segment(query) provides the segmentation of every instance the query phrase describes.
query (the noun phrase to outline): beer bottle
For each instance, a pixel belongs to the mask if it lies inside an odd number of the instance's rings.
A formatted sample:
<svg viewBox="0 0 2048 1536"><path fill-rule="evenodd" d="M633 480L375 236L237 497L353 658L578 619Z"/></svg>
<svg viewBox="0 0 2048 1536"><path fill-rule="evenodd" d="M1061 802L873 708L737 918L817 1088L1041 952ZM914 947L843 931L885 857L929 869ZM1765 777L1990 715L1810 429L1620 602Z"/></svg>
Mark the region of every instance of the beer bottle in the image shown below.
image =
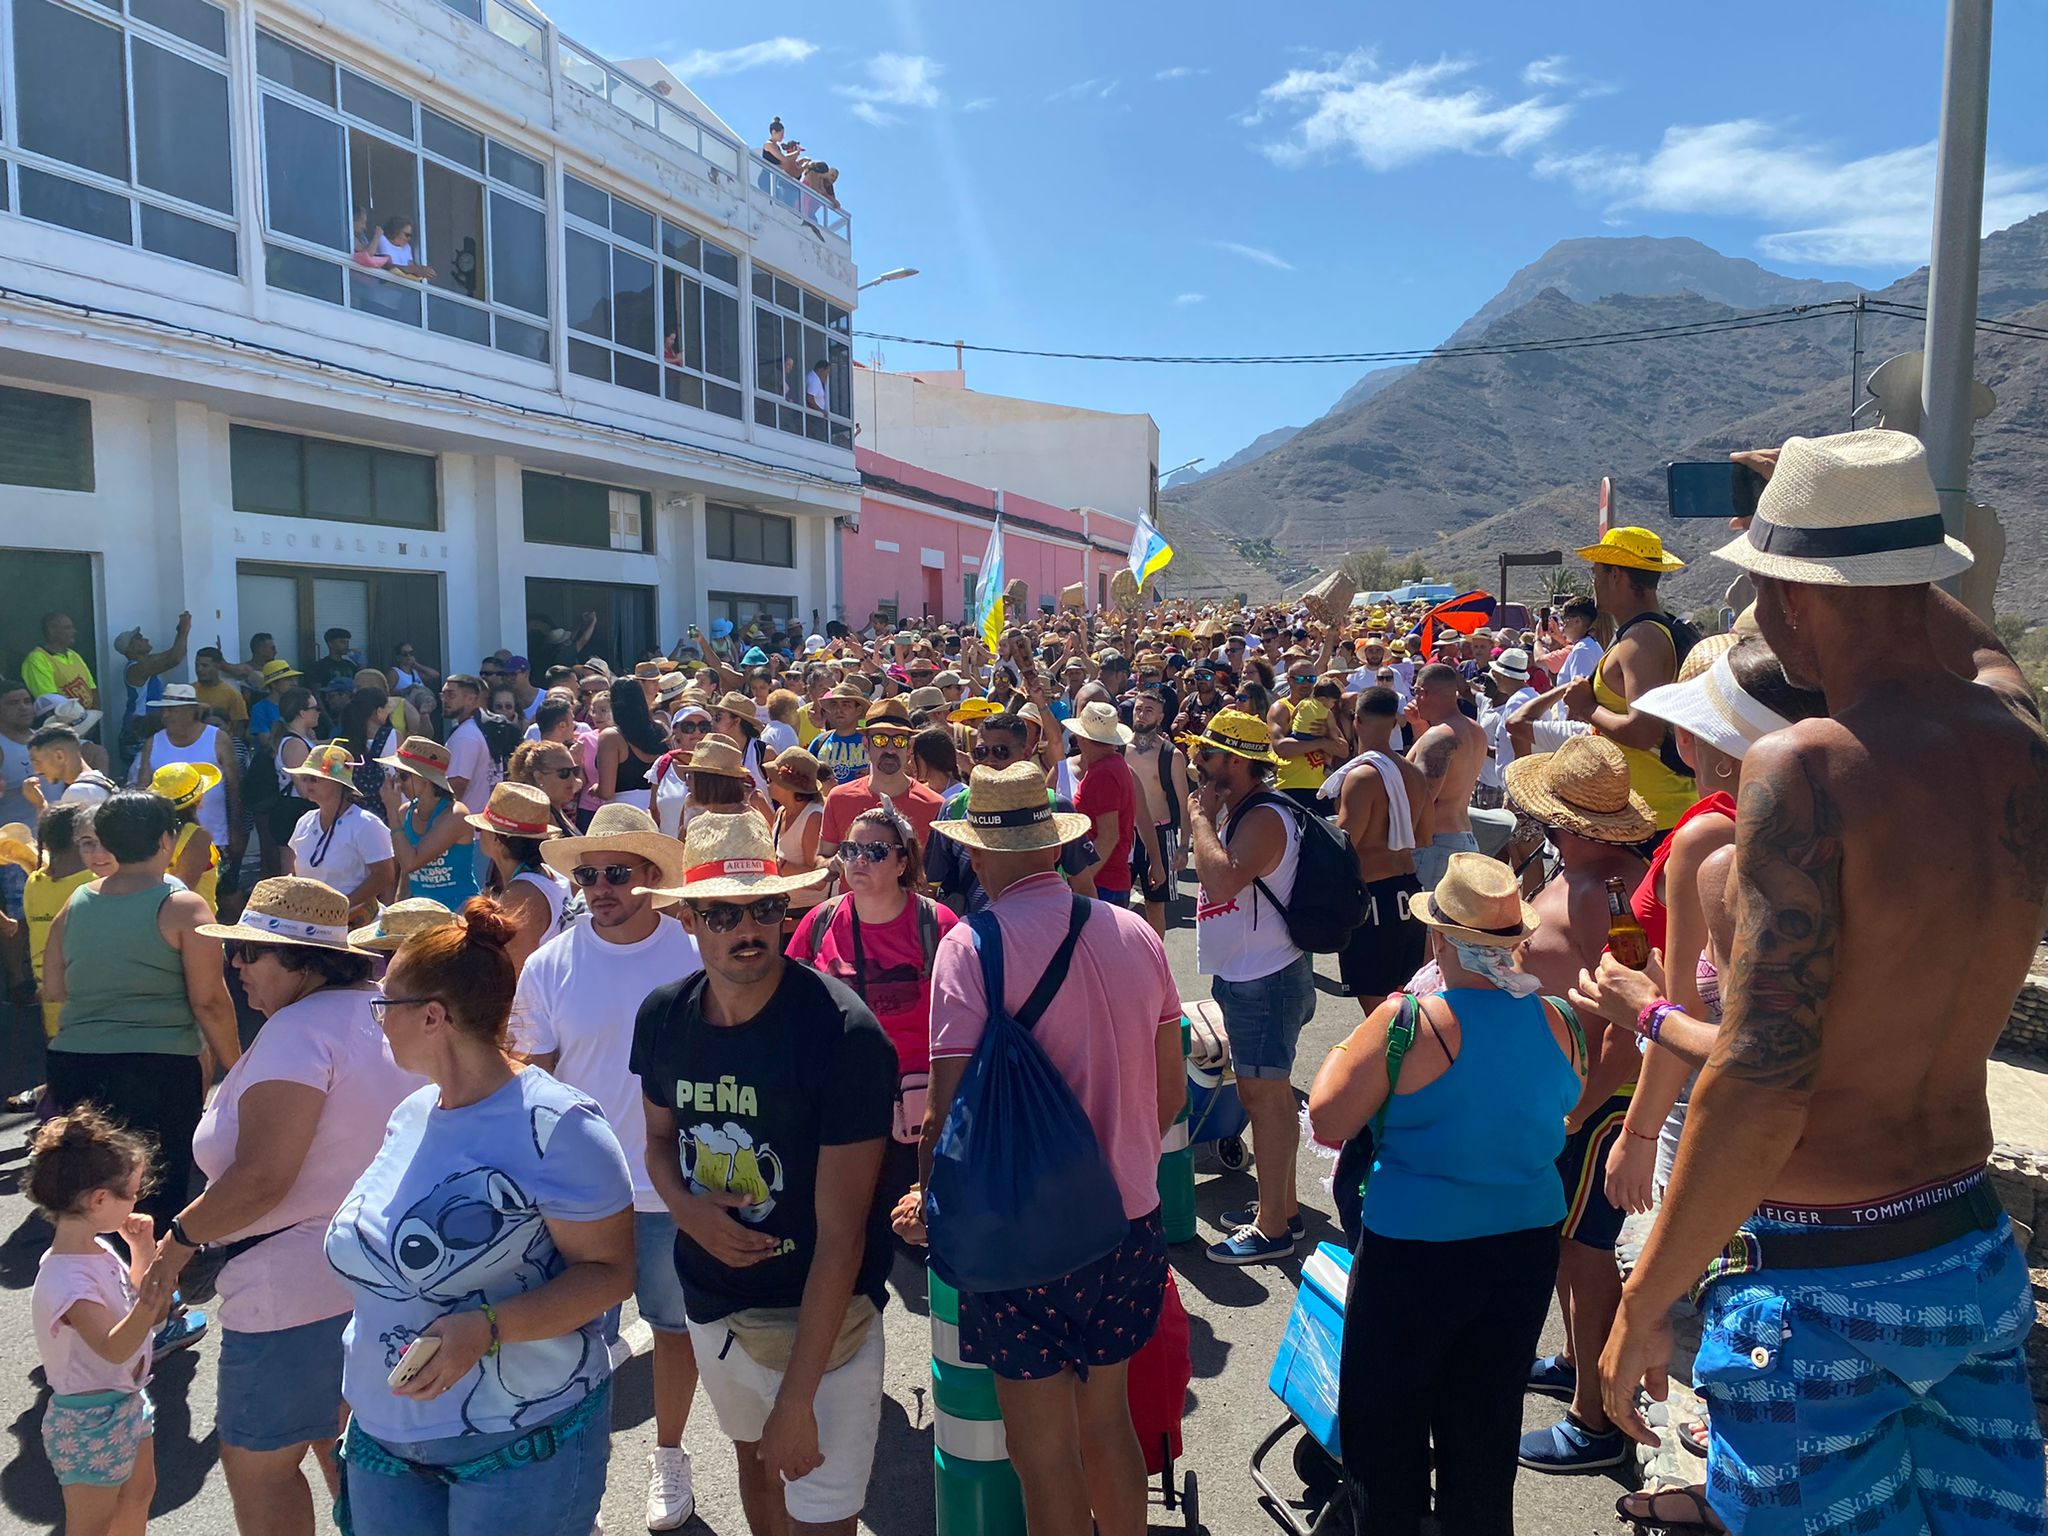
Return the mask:
<svg viewBox="0 0 2048 1536"><path fill-rule="evenodd" d="M1621 964L1637 970L1646 969L1650 958L1650 946L1647 933L1634 916L1623 879L1611 876L1605 882L1610 913L1607 949Z"/></svg>

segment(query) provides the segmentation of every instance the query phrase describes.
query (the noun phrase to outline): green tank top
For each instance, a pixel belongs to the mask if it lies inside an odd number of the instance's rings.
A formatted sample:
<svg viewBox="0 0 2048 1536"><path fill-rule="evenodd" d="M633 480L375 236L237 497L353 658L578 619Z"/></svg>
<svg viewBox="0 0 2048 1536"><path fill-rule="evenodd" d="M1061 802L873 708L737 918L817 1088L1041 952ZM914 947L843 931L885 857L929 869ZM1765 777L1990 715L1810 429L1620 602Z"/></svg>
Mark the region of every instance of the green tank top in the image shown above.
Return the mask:
<svg viewBox="0 0 2048 1536"><path fill-rule="evenodd" d="M189 1004L180 954L164 941L158 926L159 910L174 888L167 884L115 897L83 887L74 893L66 909L64 941L66 995L52 1049L89 1054L138 1053L197 1056L202 1045L197 1022Z"/></svg>

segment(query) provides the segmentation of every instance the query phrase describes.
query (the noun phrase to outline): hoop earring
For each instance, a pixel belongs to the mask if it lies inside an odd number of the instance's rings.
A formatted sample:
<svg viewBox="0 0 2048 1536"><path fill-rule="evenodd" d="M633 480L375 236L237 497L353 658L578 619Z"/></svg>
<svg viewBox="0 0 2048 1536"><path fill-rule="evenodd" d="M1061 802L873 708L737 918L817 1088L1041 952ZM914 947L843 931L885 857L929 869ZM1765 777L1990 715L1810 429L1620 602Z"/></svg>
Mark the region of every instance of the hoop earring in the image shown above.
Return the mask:
<svg viewBox="0 0 2048 1536"><path fill-rule="evenodd" d="M1735 778L1735 769L1730 763L1724 760L1715 770L1715 777L1725 780Z"/></svg>

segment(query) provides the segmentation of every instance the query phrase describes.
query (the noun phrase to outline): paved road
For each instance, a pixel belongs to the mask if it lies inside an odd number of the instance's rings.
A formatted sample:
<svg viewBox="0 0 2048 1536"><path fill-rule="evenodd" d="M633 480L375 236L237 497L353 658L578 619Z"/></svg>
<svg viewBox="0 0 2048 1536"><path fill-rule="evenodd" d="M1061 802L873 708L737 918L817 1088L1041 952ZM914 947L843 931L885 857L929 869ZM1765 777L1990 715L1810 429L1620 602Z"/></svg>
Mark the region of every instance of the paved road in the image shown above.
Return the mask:
<svg viewBox="0 0 2048 1536"><path fill-rule="evenodd" d="M1197 1242L1175 1250L1174 1263L1192 1323L1194 1380L1185 1428L1187 1455L1181 1466L1199 1476L1203 1523L1214 1536L1252 1536L1277 1529L1260 1509L1246 1469L1252 1449L1283 1413L1265 1385L1298 1283L1299 1259L1268 1268L1228 1269L1207 1262ZM0 1534L55 1529L62 1503L39 1442L44 1394L29 1324L29 1289L48 1231L17 1191L23 1155L20 1117L0 1117L0 1414L11 1440L0 1474ZM863 1530L877 1536L927 1536L933 1526L928 1326L921 1273L899 1264L887 1313L888 1368L879 1447ZM216 1349L211 1340L159 1364L154 1385L160 1486L150 1527L155 1536L224 1536L234 1525L212 1438ZM642 1349L619 1373L611 1487L604 1503L604 1527L615 1535L641 1530L645 1457L652 1444L651 1367L641 1326L633 1329ZM1544 1478L1524 1472L1517 1488L1519 1528L1548 1536L1615 1532L1613 1502L1622 1486L1611 1477ZM696 1535L745 1536L730 1451L701 1395L685 1439L697 1465L698 1517L686 1529ZM1304 1091L1318 1062L1356 1019L1354 1004L1334 994L1334 962L1324 959L1316 1017L1305 1034L1295 1083ZM0 1091L13 1092L37 1073L40 1038L33 1011L0 1008ZM1252 1196L1252 1175L1222 1173L1206 1153L1198 1153L1198 1206L1208 1241L1218 1212ZM1195 968L1190 902L1181 901L1167 946L1185 996L1207 995ZM1317 1207L1309 1213L1309 1246L1335 1236L1321 1182L1327 1167L1303 1155L1302 1188ZM1534 1428L1559 1417L1561 1405L1531 1397L1525 1423ZM1179 1518L1155 1507L1154 1530L1181 1530ZM1274 1459L1282 1487L1292 1492L1285 1447ZM1560 1333L1553 1314L1544 1347L1556 1349Z"/></svg>

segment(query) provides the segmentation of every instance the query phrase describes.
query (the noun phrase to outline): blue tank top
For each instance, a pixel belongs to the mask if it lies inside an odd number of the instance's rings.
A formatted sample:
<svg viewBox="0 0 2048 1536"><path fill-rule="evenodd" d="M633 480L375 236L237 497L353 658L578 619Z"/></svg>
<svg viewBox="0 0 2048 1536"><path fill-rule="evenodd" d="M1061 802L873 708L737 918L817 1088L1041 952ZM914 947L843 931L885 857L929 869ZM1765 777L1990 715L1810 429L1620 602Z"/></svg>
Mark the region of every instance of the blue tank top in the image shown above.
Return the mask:
<svg viewBox="0 0 2048 1536"><path fill-rule="evenodd" d="M1452 1241L1547 1226L1561 1222L1567 1210L1556 1162L1565 1145L1564 1119L1581 1094L1576 1071L1552 1033L1546 1009L1537 996L1517 998L1497 989L1459 989L1439 994L1459 1022L1461 1039L1456 1059L1442 1076L1412 1094L1392 1096L1363 1206L1363 1226L1382 1237L1425 1241Z"/></svg>
<svg viewBox="0 0 2048 1536"><path fill-rule="evenodd" d="M452 911L459 911L468 899L479 894L475 855L471 842L458 841L439 856L415 870L409 878L408 895L426 897L440 902ZM436 803L425 830L415 830L413 816L417 802L408 805L402 819L401 832L412 848L418 848L439 818L450 810L453 802L441 798Z"/></svg>

